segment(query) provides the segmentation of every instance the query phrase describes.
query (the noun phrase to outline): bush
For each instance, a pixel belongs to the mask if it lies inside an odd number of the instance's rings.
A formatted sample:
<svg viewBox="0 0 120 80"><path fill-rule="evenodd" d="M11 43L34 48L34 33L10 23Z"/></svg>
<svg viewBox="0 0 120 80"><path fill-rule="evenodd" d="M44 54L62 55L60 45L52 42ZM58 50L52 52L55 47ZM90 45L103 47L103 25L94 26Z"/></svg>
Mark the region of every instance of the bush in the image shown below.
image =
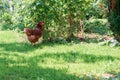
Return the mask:
<svg viewBox="0 0 120 80"><path fill-rule="evenodd" d="M103 34L110 35L111 30L110 32L108 21L105 19L91 19L87 21L86 21L85 25L86 23L85 28L85 32L90 33L98 33L102 35Z"/></svg>
<svg viewBox="0 0 120 80"><path fill-rule="evenodd" d="M9 29L13 29L13 25L12 27L13 23L11 19L13 17L8 13L4 13L2 16L1 24L0 25L1 25L0 29L3 30Z"/></svg>
<svg viewBox="0 0 120 80"><path fill-rule="evenodd" d="M23 31L24 27L30 27L35 28L36 24L40 21L44 21L45 24L43 28L44 29L43 38L45 40L53 40L59 38L65 39L69 39L75 36L73 35L77 33L81 30L81 27L84 27L84 20L85 21L94 16L96 18L100 18L104 16L103 10L104 12L104 6L103 1L99 0L69 0L46 0L48 1L40 0L25 0L27 1L21 0L17 1L13 0L7 1L9 0L5 0L4 7L6 11L5 11L1 14L3 15L6 13L10 13L10 16L12 16L9 21L13 22L8 26L12 26L6 28L13 29L18 28ZM5 30L7 25L5 22L5 25L2 25ZM6 18L2 18L2 21L6 20L4 19ZM99 2L101 6L103 7L99 6ZM98 29L94 31L99 31ZM5 5L7 5L6 9L5 6ZM83 23L81 23L82 21ZM90 25L91 27L91 24Z"/></svg>
<svg viewBox="0 0 120 80"><path fill-rule="evenodd" d="M84 0L86 1L80 0L73 0L69 1L65 0L64 1L58 0L51 0L44 2L46 1L40 0L35 0L32 2L26 3L24 4L28 4L28 7L26 7L22 10L27 11L22 13L24 14L28 14L25 16L29 19L25 20L24 20L26 24L26 28L29 25L33 26L33 27L38 23L36 22L43 21L45 22L44 28L44 32L43 36L44 40L53 40L57 38L71 38L75 35L74 34L78 32L80 24L80 20L84 21L89 10L90 9L91 9L92 4L91 4L93 0ZM27 22L32 22L30 23Z"/></svg>

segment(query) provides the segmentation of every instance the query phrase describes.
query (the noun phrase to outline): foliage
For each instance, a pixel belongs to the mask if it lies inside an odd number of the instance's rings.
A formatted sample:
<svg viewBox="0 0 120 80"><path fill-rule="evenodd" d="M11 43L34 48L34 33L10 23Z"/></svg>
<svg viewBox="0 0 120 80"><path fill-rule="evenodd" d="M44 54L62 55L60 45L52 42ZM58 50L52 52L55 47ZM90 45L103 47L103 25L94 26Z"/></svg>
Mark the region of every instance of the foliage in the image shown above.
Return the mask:
<svg viewBox="0 0 120 80"><path fill-rule="evenodd" d="M17 0L9 0L11 1L7 0L2 0L1 7L1 20L0 29L4 30L9 29L11 30L19 28L19 29L23 30L24 28L23 18L24 19L21 14L20 16L20 13L19 13L21 9L20 5L20 3L21 5L20 0L15 1Z"/></svg>
<svg viewBox="0 0 120 80"><path fill-rule="evenodd" d="M86 11L90 8L91 5L89 5L88 4L92 3L91 2L91 0L84 0L86 1L78 0L73 0L69 1L65 0L66 1L57 0L53 0L45 1L47 2L40 0L36 0L38 1L34 1L29 4L31 5L25 8L29 9L29 13L31 14L27 15L28 17L33 18L30 20L36 24L36 22L41 21L41 20L45 22L44 31L44 39L50 39L52 40L60 37L65 38L73 36L74 33L79 32L76 30L79 30L80 20L84 20L86 15ZM31 7L33 8L28 8ZM87 5L88 5L87 7L86 5Z"/></svg>
<svg viewBox="0 0 120 80"><path fill-rule="evenodd" d="M47 1L39 0L23 1L19 0L18 1L12 0L11 4L10 2L6 3L8 6L7 11L9 11L9 7L13 6L13 10L10 12L13 13L8 15L11 16L12 16L10 22L11 20L13 24L14 23L11 28L12 29L18 28L22 30L23 30L24 27L32 27L34 28L36 24L40 21L44 21L45 22L44 31L44 39L48 39L52 40L58 38L65 38L73 36L76 33L80 31L80 20L81 20L85 21L88 16L90 17L93 15L89 16L89 14L94 13L92 12L93 8L92 6L93 4L93 0L84 0L86 1L78 0L73 0L69 1L65 0L66 1L56 0L51 0ZM6 29L7 28L3 26L3 28L4 28ZM3 21L5 20L3 16ZM5 26L8 26L6 23ZM8 14L7 12L4 14ZM84 26L84 24L81 25Z"/></svg>
<svg viewBox="0 0 120 80"><path fill-rule="evenodd" d="M12 22L11 18L12 18L11 14L8 8L9 8L9 5L7 0L3 1L4 0L1 0L0 5L0 9L1 7L0 12L0 18L1 16L0 21L1 22L0 25L1 26L3 27L0 27L0 29L7 29L9 27L10 29L12 26ZM8 25L9 25L10 26L8 26Z"/></svg>
<svg viewBox="0 0 120 80"><path fill-rule="evenodd" d="M110 28L109 30L109 25L107 19L90 19L86 21L85 24L85 32L90 33L98 33L102 35L104 34L105 35L110 35L111 33Z"/></svg>
<svg viewBox="0 0 120 80"><path fill-rule="evenodd" d="M40 21L43 21L45 24L43 28L44 28L44 32L43 36L44 40L55 40L59 38L62 39L67 39L74 37L74 35L80 32L82 28L84 30L86 20L87 20L92 17L97 18L101 18L105 17L106 13L106 6L102 0L45 0L47 1L39 0L18 0L13 0L7 1L9 0L6 0L2 2L2 5L3 9L1 10L5 10L2 14L1 24L0 24L2 28L1 29L18 29L22 30L26 27L35 28L36 24ZM7 23L6 21L7 18ZM90 25L91 27L91 24Z"/></svg>
<svg viewBox="0 0 120 80"><path fill-rule="evenodd" d="M4 30L10 28L8 29L12 29L13 25L12 27L12 21L11 20L12 16L8 13L4 13L4 15L2 15L2 18L4 18L4 21L2 21L1 27L2 25L1 29ZM9 26L8 27L8 25L9 25Z"/></svg>
<svg viewBox="0 0 120 80"><path fill-rule="evenodd" d="M91 14L96 18L100 19L108 17L107 16L107 11L108 13L107 8L108 8L106 4L105 4L107 0L94 0L93 4L93 8L90 14Z"/></svg>

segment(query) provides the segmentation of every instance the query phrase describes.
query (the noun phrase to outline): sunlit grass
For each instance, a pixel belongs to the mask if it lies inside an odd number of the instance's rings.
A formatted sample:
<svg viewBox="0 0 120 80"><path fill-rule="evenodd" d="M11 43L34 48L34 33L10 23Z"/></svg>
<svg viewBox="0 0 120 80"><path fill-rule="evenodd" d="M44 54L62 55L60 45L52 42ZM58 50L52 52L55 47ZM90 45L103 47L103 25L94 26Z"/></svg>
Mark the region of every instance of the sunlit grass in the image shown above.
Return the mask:
<svg viewBox="0 0 120 80"><path fill-rule="evenodd" d="M115 74L119 72L120 70L120 54L119 56L120 51L120 47L116 47L112 48L108 46L101 46L96 43L68 43L64 44L50 43L40 43L39 45L33 46L29 43L27 41L19 42L21 38L22 37L17 37L22 34L19 33L10 31L0 31L0 80L84 80L88 79L89 80L89 76L95 76L93 77L99 79L100 76L105 73L113 73Z"/></svg>

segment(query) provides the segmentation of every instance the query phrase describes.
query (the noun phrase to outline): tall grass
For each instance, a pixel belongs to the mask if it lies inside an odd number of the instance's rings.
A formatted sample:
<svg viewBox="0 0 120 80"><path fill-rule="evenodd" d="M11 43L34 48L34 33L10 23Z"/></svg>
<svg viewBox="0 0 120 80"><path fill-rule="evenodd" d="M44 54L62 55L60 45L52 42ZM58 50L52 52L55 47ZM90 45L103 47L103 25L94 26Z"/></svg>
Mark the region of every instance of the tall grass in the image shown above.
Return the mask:
<svg viewBox="0 0 120 80"><path fill-rule="evenodd" d="M108 46L100 46L95 43L69 43L61 44L53 43L47 42L49 43L40 43L39 45L33 46L29 43L20 39L22 38L17 36L19 35L23 35L23 34L12 31L0 31L0 80L91 80L100 79L103 74L107 73L111 73L115 75L117 75L118 72L120 72L120 47L111 48ZM21 42L18 41L22 40L21 41Z"/></svg>

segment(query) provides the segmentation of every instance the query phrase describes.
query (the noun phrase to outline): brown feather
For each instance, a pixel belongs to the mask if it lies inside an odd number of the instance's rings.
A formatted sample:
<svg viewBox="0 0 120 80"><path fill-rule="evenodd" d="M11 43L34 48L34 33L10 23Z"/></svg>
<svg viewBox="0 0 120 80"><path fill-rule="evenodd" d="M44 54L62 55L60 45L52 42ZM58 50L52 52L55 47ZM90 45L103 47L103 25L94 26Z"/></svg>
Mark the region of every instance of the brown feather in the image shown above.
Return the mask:
<svg viewBox="0 0 120 80"><path fill-rule="evenodd" d="M26 34L29 41L33 44L37 42L38 42L39 39L42 35L43 30L42 29L43 23L41 22L39 22L34 30L29 28L25 28L24 30Z"/></svg>

